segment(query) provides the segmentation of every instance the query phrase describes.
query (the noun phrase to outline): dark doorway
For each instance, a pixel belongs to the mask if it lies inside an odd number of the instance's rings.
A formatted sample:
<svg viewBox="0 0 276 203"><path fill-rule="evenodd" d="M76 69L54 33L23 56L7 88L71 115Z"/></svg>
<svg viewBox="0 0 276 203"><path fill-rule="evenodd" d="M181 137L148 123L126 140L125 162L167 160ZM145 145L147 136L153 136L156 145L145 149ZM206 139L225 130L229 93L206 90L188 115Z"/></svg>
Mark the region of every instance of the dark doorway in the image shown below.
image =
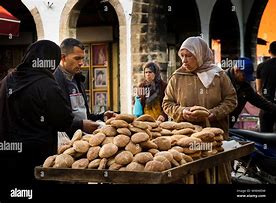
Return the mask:
<svg viewBox="0 0 276 203"><path fill-rule="evenodd" d="M211 44L213 39L220 42L221 50L221 60L232 60L238 58L240 55L240 34L239 25L236 13L236 9L233 5L230 0L218 0L215 5L212 12L210 23L210 36Z"/></svg>

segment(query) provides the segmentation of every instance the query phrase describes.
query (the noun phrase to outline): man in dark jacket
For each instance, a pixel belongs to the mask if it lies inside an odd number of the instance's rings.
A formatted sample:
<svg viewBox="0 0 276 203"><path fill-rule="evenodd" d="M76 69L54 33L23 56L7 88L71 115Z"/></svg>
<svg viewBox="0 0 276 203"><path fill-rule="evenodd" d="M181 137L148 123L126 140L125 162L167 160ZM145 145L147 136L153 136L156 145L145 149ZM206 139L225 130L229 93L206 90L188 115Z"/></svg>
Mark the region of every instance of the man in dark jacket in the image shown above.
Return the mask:
<svg viewBox="0 0 276 203"><path fill-rule="evenodd" d="M91 133L98 128L99 124L94 121L100 120L104 121L104 117L108 118L115 115L112 111L108 111L104 113L95 115L90 113L84 86L83 83L85 81L85 77L81 73L81 67L83 63L84 53L84 46L79 40L71 38L67 38L62 42L60 46L62 55L60 64L54 73L56 80L60 86L66 96L67 100L71 105L72 112L74 116L74 120L72 125L72 129L81 129L87 133ZM67 133L72 134L72 131Z"/></svg>
<svg viewBox="0 0 276 203"><path fill-rule="evenodd" d="M229 121L229 128L233 127L238 118L239 115L242 111L246 103L247 102L248 102L257 107L264 110L276 113L276 105L257 94L252 87L249 82L254 80L253 73L254 72L253 65L250 59L248 58L243 57L238 60L239 61L235 66L230 68L226 70L227 75L230 77L231 81L237 92L238 104L234 111L230 114Z"/></svg>
<svg viewBox="0 0 276 203"><path fill-rule="evenodd" d="M43 164L44 160L49 156L57 153L57 131L63 131L71 127L73 118L69 104L66 100L51 71L59 64L61 53L59 46L48 40L42 40L34 43L28 47L21 64L16 67L16 70L10 73L1 81L0 90L0 133L1 149L0 154L1 168L0 174L2 183L5 178L8 182L19 183L28 183L34 181L34 167Z"/></svg>
<svg viewBox="0 0 276 203"><path fill-rule="evenodd" d="M276 104L276 78L275 80L276 74L276 41L274 41L270 44L269 48L269 52L271 56L272 57L268 60L258 65L256 75L256 87L258 94L262 95L265 98L275 104ZM259 115L260 119L260 126L261 132L273 132L275 128L276 120L276 116L271 112L264 109L262 110L261 110Z"/></svg>

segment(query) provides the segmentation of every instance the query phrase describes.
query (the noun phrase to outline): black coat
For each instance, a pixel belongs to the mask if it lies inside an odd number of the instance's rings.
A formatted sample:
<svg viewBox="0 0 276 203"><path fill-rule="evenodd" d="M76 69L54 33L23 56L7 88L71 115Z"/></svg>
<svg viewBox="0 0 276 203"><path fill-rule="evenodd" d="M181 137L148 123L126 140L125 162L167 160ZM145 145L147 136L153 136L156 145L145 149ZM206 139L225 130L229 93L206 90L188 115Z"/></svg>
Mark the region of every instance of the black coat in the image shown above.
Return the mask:
<svg viewBox="0 0 276 203"><path fill-rule="evenodd" d="M237 107L234 110L230 115L229 118L229 128L233 127L244 107L246 103L247 102L248 102L257 107L261 109L275 113L276 111L276 105L257 94L250 84L246 81L242 82L238 82L236 81L234 76L233 69L231 68L225 71L229 77L237 93L238 103Z"/></svg>
<svg viewBox="0 0 276 203"><path fill-rule="evenodd" d="M6 159L7 163L5 167L10 167L11 171L18 167L27 174L21 174L20 178L33 178L33 170L34 166L41 165L48 156L56 154L57 150L57 131L64 131L70 127L73 119L69 105L64 96L61 90L50 71L47 67L32 67L32 59L38 58L42 60L54 60L58 65L60 58L60 50L58 46L47 40L42 40L33 44L27 50L21 64L17 67L15 71L9 74L1 81L0 90L0 142L22 143L22 152L12 151L0 151L0 160Z"/></svg>

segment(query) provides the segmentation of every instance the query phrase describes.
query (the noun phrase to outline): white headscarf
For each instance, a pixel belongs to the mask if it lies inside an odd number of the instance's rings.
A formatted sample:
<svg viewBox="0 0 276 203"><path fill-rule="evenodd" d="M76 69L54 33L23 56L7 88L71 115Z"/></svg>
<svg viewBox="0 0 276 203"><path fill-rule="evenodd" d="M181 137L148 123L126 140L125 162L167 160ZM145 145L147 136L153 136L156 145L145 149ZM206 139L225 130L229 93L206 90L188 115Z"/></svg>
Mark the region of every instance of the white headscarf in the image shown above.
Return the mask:
<svg viewBox="0 0 276 203"><path fill-rule="evenodd" d="M182 44L179 50L178 54L181 59L180 51L185 48L186 49L192 53L195 57L197 61L199 67L194 71L198 76L203 85L207 88L209 87L213 80L215 76L215 75L219 75L219 72L223 71L222 69L214 64L213 63L213 54L211 50L208 46L206 42L200 37L188 37Z"/></svg>

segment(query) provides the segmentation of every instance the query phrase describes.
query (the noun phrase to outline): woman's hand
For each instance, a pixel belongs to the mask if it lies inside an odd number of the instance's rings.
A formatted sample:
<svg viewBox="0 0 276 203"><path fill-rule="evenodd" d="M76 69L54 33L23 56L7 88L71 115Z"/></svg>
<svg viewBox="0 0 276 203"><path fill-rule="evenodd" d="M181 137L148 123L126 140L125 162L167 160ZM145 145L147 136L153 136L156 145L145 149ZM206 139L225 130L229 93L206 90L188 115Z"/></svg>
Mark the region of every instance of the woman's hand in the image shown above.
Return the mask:
<svg viewBox="0 0 276 203"><path fill-rule="evenodd" d="M183 118L188 121L197 122L205 121L205 119L206 117L193 116L191 110L190 112L191 107L186 107L183 111Z"/></svg>
<svg viewBox="0 0 276 203"><path fill-rule="evenodd" d="M185 120L192 121L196 121L196 117L192 116L192 112L190 110L191 107L186 107L183 111L183 117Z"/></svg>
<svg viewBox="0 0 276 203"><path fill-rule="evenodd" d="M157 118L157 122L158 121L164 122L165 121L165 117L162 115L161 115Z"/></svg>

